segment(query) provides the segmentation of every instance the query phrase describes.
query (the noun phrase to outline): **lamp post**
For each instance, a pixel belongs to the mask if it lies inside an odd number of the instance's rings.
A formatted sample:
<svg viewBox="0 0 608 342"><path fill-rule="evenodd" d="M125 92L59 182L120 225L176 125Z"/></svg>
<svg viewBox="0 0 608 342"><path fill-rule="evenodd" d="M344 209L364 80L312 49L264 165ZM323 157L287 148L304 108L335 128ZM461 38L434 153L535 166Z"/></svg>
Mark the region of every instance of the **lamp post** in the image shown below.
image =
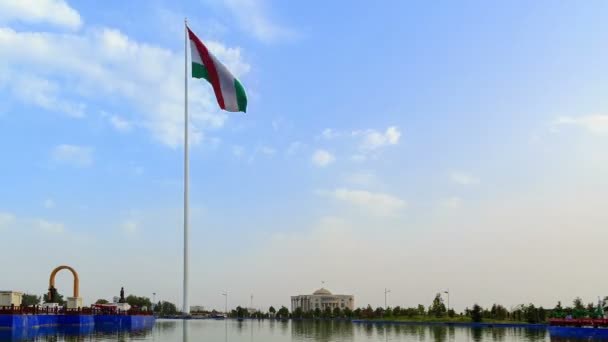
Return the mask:
<svg viewBox="0 0 608 342"><path fill-rule="evenodd" d="M446 294L447 294L448 302L448 307L447 309L449 313L450 307L450 293L449 288L443 292Z"/></svg>
<svg viewBox="0 0 608 342"><path fill-rule="evenodd" d="M225 313L227 317L228 315L227 307L228 295L228 291L226 291L221 294L224 296L225 296Z"/></svg>
<svg viewBox="0 0 608 342"><path fill-rule="evenodd" d="M156 303L155 298L156 294L157 293L153 292L153 295L152 308L153 313L156 305Z"/></svg>
<svg viewBox="0 0 608 342"><path fill-rule="evenodd" d="M386 311L387 308L387 294L391 292L391 290L386 288L384 289L385 305L384 307Z"/></svg>

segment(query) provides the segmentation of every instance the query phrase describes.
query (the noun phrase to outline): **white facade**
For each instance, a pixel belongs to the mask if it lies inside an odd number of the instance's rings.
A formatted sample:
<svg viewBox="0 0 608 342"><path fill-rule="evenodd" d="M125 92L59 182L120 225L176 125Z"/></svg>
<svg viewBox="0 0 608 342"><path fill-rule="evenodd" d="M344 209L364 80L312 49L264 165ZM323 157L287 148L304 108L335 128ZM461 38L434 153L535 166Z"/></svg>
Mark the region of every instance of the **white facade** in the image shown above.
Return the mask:
<svg viewBox="0 0 608 342"><path fill-rule="evenodd" d="M292 312L298 308L301 308L303 312L313 311L318 308L322 311L329 307L330 309L339 308L342 310L347 309L354 310L354 295L335 295L326 289L322 288L313 293L312 295L300 295L291 297L291 310Z"/></svg>
<svg viewBox="0 0 608 342"><path fill-rule="evenodd" d="M23 293L19 292L9 291L0 291L0 306L10 306L12 305L17 306L21 306Z"/></svg>
<svg viewBox="0 0 608 342"><path fill-rule="evenodd" d="M80 297L68 297L67 300L67 308L70 309L79 309L83 307L83 299Z"/></svg>

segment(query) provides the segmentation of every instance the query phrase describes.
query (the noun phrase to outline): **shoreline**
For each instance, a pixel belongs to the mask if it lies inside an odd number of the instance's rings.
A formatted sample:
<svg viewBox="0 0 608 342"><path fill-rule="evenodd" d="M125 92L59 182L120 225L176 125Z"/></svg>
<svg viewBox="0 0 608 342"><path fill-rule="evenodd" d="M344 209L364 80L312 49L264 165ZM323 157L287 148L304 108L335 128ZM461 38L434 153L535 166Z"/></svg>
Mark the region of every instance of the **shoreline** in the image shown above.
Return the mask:
<svg viewBox="0 0 608 342"><path fill-rule="evenodd" d="M414 321L381 320L366 320L356 319L351 321L352 323L359 324L368 324L391 325L414 325L437 326L450 326L471 327L490 328L488 327L507 328L515 327L520 328L542 329L550 327L548 324L540 323L510 323L506 322L502 323L482 322L452 322Z"/></svg>
<svg viewBox="0 0 608 342"><path fill-rule="evenodd" d="M499 328L509 328L513 327L520 328L543 329L549 327L549 324L543 323L504 322L461 322L439 321L412 321L390 320L377 320L355 319L349 319L343 318L339 319L323 318L316 319L298 318L281 319L271 318L260 319L256 318L242 318L240 319L231 317L223 319L219 319L208 317L182 317L156 317L161 320L166 319L171 320L175 319L180 320L232 320L236 321L243 320L258 320L281 321L325 321L348 322L355 324L367 324L390 325L405 325L436 326L448 326L469 327L490 328L494 327Z"/></svg>

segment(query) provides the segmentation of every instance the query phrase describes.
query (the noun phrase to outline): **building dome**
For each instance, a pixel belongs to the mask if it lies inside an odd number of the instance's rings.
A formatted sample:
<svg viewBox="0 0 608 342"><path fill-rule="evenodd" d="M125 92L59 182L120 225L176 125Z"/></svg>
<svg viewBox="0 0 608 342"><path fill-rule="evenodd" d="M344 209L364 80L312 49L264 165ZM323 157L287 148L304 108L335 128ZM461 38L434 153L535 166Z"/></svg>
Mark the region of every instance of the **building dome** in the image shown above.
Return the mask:
<svg viewBox="0 0 608 342"><path fill-rule="evenodd" d="M317 290L312 294L314 295L332 295L332 293L328 290L324 288L320 288L322 289Z"/></svg>

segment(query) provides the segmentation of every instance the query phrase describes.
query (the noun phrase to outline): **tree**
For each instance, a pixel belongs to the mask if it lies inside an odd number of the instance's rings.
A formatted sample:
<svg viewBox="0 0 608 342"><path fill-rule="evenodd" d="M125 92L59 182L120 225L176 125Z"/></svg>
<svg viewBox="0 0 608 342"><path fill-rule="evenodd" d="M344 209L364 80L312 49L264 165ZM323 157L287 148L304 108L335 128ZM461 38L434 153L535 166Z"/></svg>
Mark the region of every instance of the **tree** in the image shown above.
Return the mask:
<svg viewBox="0 0 608 342"><path fill-rule="evenodd" d="M420 304L419 304L417 308L417 314L421 316L424 316L426 311L424 305Z"/></svg>
<svg viewBox="0 0 608 342"><path fill-rule="evenodd" d="M273 316L276 314L276 309L272 306L270 306L269 310L268 310L272 317Z"/></svg>
<svg viewBox="0 0 608 342"><path fill-rule="evenodd" d="M361 308L357 308L352 312L352 316L355 318L361 318L362 312Z"/></svg>
<svg viewBox="0 0 608 342"><path fill-rule="evenodd" d="M551 313L551 317L556 318L563 318L567 315L566 314L561 304L561 301L558 301L557 305L555 307L552 311Z"/></svg>
<svg viewBox="0 0 608 342"><path fill-rule="evenodd" d="M368 304L367 308L362 311L361 314L361 318L365 319L369 319L374 318L374 312L371 306L371 305Z"/></svg>
<svg viewBox="0 0 608 342"><path fill-rule="evenodd" d="M490 312L490 318L499 320L503 320L507 319L508 314L508 310L503 306L499 304L494 304L491 309Z"/></svg>
<svg viewBox="0 0 608 342"><path fill-rule="evenodd" d="M333 311L333 317L336 318L340 318L342 315L342 311L339 307L335 307Z"/></svg>
<svg viewBox="0 0 608 342"><path fill-rule="evenodd" d="M21 305L24 306L32 306L40 304L41 297L39 296L28 294L24 294L22 297L22 301Z"/></svg>
<svg viewBox="0 0 608 342"><path fill-rule="evenodd" d="M539 321L539 316L538 311L534 305L530 303L525 309L525 313L526 319L527 322L532 324L540 322Z"/></svg>
<svg viewBox="0 0 608 342"><path fill-rule="evenodd" d="M588 313L589 316L593 318L595 318L591 316L595 316L596 311L596 307L594 303L593 302L589 302L591 303L588 303L586 309Z"/></svg>
<svg viewBox="0 0 608 342"><path fill-rule="evenodd" d="M43 299L44 303L56 303L61 306L65 306L66 305L66 301L63 299L63 295L62 295L57 291L55 291L53 301L49 301L48 294L49 293L44 294Z"/></svg>
<svg viewBox="0 0 608 342"><path fill-rule="evenodd" d="M246 317L248 312L243 308L241 306L237 306L236 310L236 314L235 312L237 318L241 318Z"/></svg>
<svg viewBox="0 0 608 342"><path fill-rule="evenodd" d="M299 319L303 318L303 312L302 308L298 307L293 311L292 316L293 318L297 318Z"/></svg>
<svg viewBox="0 0 608 342"><path fill-rule="evenodd" d="M130 295L126 297L126 301L129 305L134 306L139 308L148 307L146 308L151 308L151 302L149 298L147 297L141 297L133 295Z"/></svg>
<svg viewBox="0 0 608 342"><path fill-rule="evenodd" d="M315 308L314 313L314 318L318 318L317 319L321 317L322 316L322 312L321 312L320 308L316 307L318 308Z"/></svg>
<svg viewBox="0 0 608 342"><path fill-rule="evenodd" d="M164 301L159 304L161 314L166 315L174 315L178 313L178 311L176 305L170 302Z"/></svg>
<svg viewBox="0 0 608 342"><path fill-rule="evenodd" d="M588 313L580 297L578 297L574 299L573 303L573 307L572 314L574 318L584 318L588 316Z"/></svg>
<svg viewBox="0 0 608 342"><path fill-rule="evenodd" d="M471 318L473 322L481 322L483 318L482 311L484 310L477 304L475 304L470 312Z"/></svg>
<svg viewBox="0 0 608 342"><path fill-rule="evenodd" d="M580 297L576 297L573 301L573 308L575 309L582 310L584 309L584 305L581 298Z"/></svg>
<svg viewBox="0 0 608 342"><path fill-rule="evenodd" d="M538 308L538 322L541 323L546 322L547 313L545 309L542 306Z"/></svg>
<svg viewBox="0 0 608 342"><path fill-rule="evenodd" d="M332 311L330 307L326 307L323 311L323 318L326 318L327 319L332 317Z"/></svg>
<svg viewBox="0 0 608 342"><path fill-rule="evenodd" d="M450 308L448 311L448 317L452 318L456 316L456 313L454 309Z"/></svg>
<svg viewBox="0 0 608 342"><path fill-rule="evenodd" d="M109 301L105 299L99 299L94 303L97 304L109 304Z"/></svg>
<svg viewBox="0 0 608 342"><path fill-rule="evenodd" d="M284 306L282 306L277 313L277 315L281 318L289 318L289 310Z"/></svg>
<svg viewBox="0 0 608 342"><path fill-rule="evenodd" d="M353 312L350 308L346 307L343 311L343 313L344 317L349 319L353 317Z"/></svg>
<svg viewBox="0 0 608 342"><path fill-rule="evenodd" d="M447 312L445 305L443 303L440 293L437 293L429 309L429 315L432 315L436 317L444 317Z"/></svg>

